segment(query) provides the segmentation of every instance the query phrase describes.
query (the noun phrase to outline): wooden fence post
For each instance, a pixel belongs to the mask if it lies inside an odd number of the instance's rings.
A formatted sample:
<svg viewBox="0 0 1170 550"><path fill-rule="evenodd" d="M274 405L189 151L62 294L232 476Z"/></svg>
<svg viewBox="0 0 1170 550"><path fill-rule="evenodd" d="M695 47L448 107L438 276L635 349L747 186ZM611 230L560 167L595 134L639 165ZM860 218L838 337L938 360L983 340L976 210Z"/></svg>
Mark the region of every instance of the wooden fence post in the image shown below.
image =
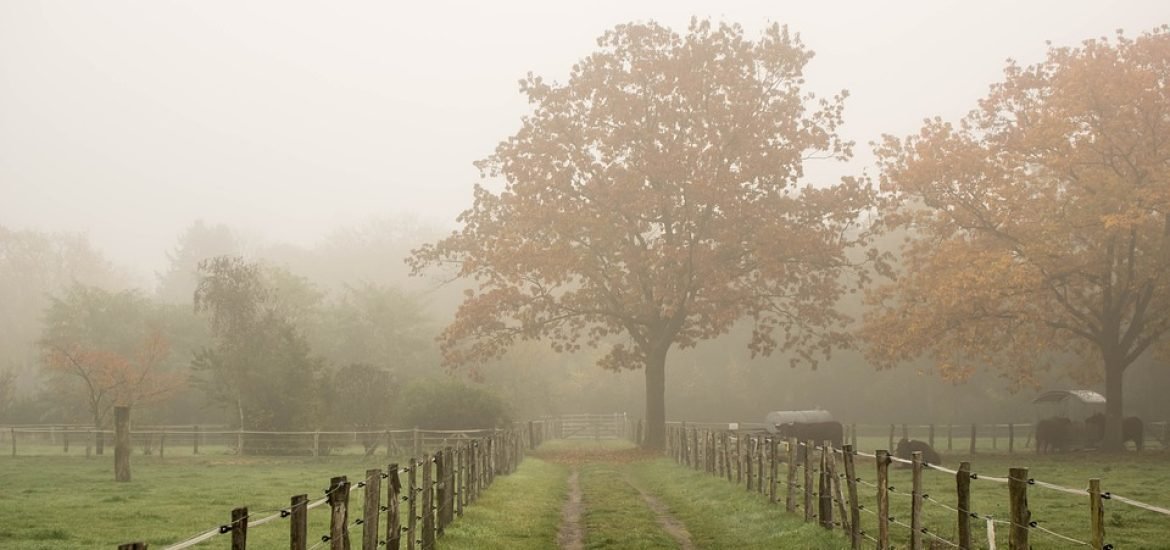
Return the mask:
<svg viewBox="0 0 1170 550"><path fill-rule="evenodd" d="M759 494L764 494L764 468L763 470L765 450L763 448L767 441L761 436L757 437L755 449L756 449L756 472L757 476L756 481L756 489Z"/></svg>
<svg viewBox="0 0 1170 550"><path fill-rule="evenodd" d="M992 449L995 450L997 449L998 429L999 424L991 424L992 444Z"/></svg>
<svg viewBox="0 0 1170 550"><path fill-rule="evenodd" d="M888 470L890 459L888 451L879 449L876 453L877 481L877 507L878 535L877 550L889 550L889 500L888 489L889 485Z"/></svg>
<svg viewBox="0 0 1170 550"><path fill-rule="evenodd" d="M68 455L69 449L69 432L66 428L63 432L63 453Z"/></svg>
<svg viewBox="0 0 1170 550"><path fill-rule="evenodd" d="M306 550L307 546L307 530L308 498L306 494L292 496L289 510L290 520L290 550Z"/></svg>
<svg viewBox="0 0 1170 550"><path fill-rule="evenodd" d="M478 450L479 444L477 439L470 441L468 449L469 449L468 466L469 471L468 478L468 494L467 503L470 504L477 498L478 492L478 468L479 454Z"/></svg>
<svg viewBox="0 0 1170 550"><path fill-rule="evenodd" d="M828 474L832 495L832 500L837 503L837 513L840 519L839 521L843 531L850 534L850 538L852 538L852 530L851 525L852 519L846 508L846 504L841 487L841 477L838 473L836 462L836 453L831 451L828 456L827 463Z"/></svg>
<svg viewBox="0 0 1170 550"><path fill-rule="evenodd" d="M768 445L769 451L769 502L774 505L777 501L778 465L777 454L778 439L771 438Z"/></svg>
<svg viewBox="0 0 1170 550"><path fill-rule="evenodd" d="M1100 489L1100 479L1089 479L1090 514L1091 538L1090 547L1098 549L1104 548L1104 523L1103 516L1104 512L1103 507L1102 497Z"/></svg>
<svg viewBox="0 0 1170 550"><path fill-rule="evenodd" d="M1028 550L1028 546L1030 517L1031 517L1027 502L1028 468L1010 468L1008 481L1011 524L1009 540L1009 550Z"/></svg>
<svg viewBox="0 0 1170 550"><path fill-rule="evenodd" d="M796 473L797 465L796 461L797 451L797 440L792 436L787 439L787 454L786 499L785 504L787 512L792 513L796 512L796 500L795 496L796 482Z"/></svg>
<svg viewBox="0 0 1170 550"><path fill-rule="evenodd" d="M850 537L852 550L860 550L861 544L860 509L858 500L857 485L857 480L854 461L854 448L851 444L843 448L843 455L849 502L850 514L849 512Z"/></svg>
<svg viewBox="0 0 1170 550"><path fill-rule="evenodd" d="M331 477L329 492L327 500L331 510L329 543L332 550L349 550L348 514L349 486L346 476Z"/></svg>
<svg viewBox="0 0 1170 550"><path fill-rule="evenodd" d="M243 427L241 426L237 432L237 455L241 456L245 455L244 438Z"/></svg>
<svg viewBox="0 0 1170 550"><path fill-rule="evenodd" d="M454 521L456 485L455 482L455 475L456 467L454 457L454 452L452 446L448 446L443 449L445 472L444 478L445 494L442 505L443 509L442 514L444 528ZM517 461L516 458L523 447L519 434L514 434L513 454L514 454L511 466L513 472Z"/></svg>
<svg viewBox="0 0 1170 550"><path fill-rule="evenodd" d="M811 463L811 457L814 445L810 439L802 442L803 446L803 460L802 460L804 471L804 497L803 501L805 521L810 522L814 520L815 516L813 498L813 469Z"/></svg>
<svg viewBox="0 0 1170 550"><path fill-rule="evenodd" d="M434 485L435 489L434 500L435 498L434 506L436 510L436 530L437 536L443 536L446 526L445 522L446 518L444 507L447 501L449 487L447 483L447 470L450 466L447 462L445 454L442 449L437 449L434 455L435 472Z"/></svg>
<svg viewBox="0 0 1170 550"><path fill-rule="evenodd" d="M417 495L420 490L417 485L417 471L418 461L415 457L411 457L409 461L408 474L408 492L407 501L408 505L407 528L407 544L408 550L414 550L420 542L417 531L417 521L422 518L418 515L417 502L418 500Z"/></svg>
<svg viewBox="0 0 1170 550"><path fill-rule="evenodd" d="M974 455L976 452L976 441L977 433L976 424L971 424L969 454Z"/></svg>
<svg viewBox="0 0 1170 550"><path fill-rule="evenodd" d="M890 424L888 443L887 449L895 449L894 435L895 437L895 429L896 429L894 424Z"/></svg>
<svg viewBox="0 0 1170 550"><path fill-rule="evenodd" d="M903 423L901 426L901 439L910 440L909 432L907 424Z"/></svg>
<svg viewBox="0 0 1170 550"><path fill-rule="evenodd" d="M433 550L435 541L435 516L433 504L434 487L432 483L432 462L437 459L437 455L433 457L424 454L424 458L421 462L422 469L422 502L421 506L422 520L421 546L422 550Z"/></svg>
<svg viewBox="0 0 1170 550"><path fill-rule="evenodd" d="M231 550L246 550L247 544L248 510L246 507L232 509L230 527L232 535L231 540Z"/></svg>
<svg viewBox="0 0 1170 550"><path fill-rule="evenodd" d="M194 425L193 428L193 454L198 456L199 452L200 434L200 429L198 425Z"/></svg>
<svg viewBox="0 0 1170 550"><path fill-rule="evenodd" d="M971 527L970 522L972 515L970 508L970 486L971 480L970 463L965 461L960 463L956 476L957 502L958 545L961 550L972 550L972 545Z"/></svg>
<svg viewBox="0 0 1170 550"><path fill-rule="evenodd" d="M923 464L921 451L912 451L912 481L911 504L911 550L922 550L922 532L923 526L922 515L923 497L922 478Z"/></svg>
<svg viewBox="0 0 1170 550"><path fill-rule="evenodd" d="M381 500L381 489L382 469L370 469L366 471L364 504L363 508L362 541L363 550L376 550L378 546L379 525Z"/></svg>
<svg viewBox="0 0 1170 550"><path fill-rule="evenodd" d="M753 453L753 446L755 442L755 438L750 436L745 446L747 447L747 454L743 457L745 476L745 487L746 491L751 492L753 487L753 471L752 464L754 456Z"/></svg>
<svg viewBox="0 0 1170 550"><path fill-rule="evenodd" d="M16 431L16 427L10 428L11 444L11 456L17 456ZM89 453L87 444L87 458Z"/></svg>
<svg viewBox="0 0 1170 550"><path fill-rule="evenodd" d="M391 463L388 470L387 487L387 503L386 510L387 518L386 537L385 535L386 545L389 550L401 550L401 531L400 508L399 504L401 489L401 483L399 475L399 468L397 463Z"/></svg>
<svg viewBox="0 0 1170 550"><path fill-rule="evenodd" d="M829 476L829 458L831 454L831 442L826 440L822 442L820 457L820 469L818 483L818 513L821 526L831 530L833 521L831 480Z"/></svg>
<svg viewBox="0 0 1170 550"><path fill-rule="evenodd" d="M737 484L741 482L742 478L741 474L743 458L742 449L742 434L736 429L736 447L735 452L736 458L735 465L735 481ZM15 457L15 444L14 442L13 452ZM15 443L15 436L13 439Z"/></svg>
<svg viewBox="0 0 1170 550"><path fill-rule="evenodd" d="M463 517L463 511L466 500L466 494L467 486L466 482L467 474L467 446L463 444L459 444L456 448L456 465L455 472L456 476L455 485L457 491L455 500L457 517Z"/></svg>
<svg viewBox="0 0 1170 550"><path fill-rule="evenodd" d="M320 431L318 430L313 433L313 457L320 457Z"/></svg>
<svg viewBox="0 0 1170 550"><path fill-rule="evenodd" d="M131 478L130 455L132 451L130 433L130 407L118 406L115 410L115 480L119 482L129 482Z"/></svg>

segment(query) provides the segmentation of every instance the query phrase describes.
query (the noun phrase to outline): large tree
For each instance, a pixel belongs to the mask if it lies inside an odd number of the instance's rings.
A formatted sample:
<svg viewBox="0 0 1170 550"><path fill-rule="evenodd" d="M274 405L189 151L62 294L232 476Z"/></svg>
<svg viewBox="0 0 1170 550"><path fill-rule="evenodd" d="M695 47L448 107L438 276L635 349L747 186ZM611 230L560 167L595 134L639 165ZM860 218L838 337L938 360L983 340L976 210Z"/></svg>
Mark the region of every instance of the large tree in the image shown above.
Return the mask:
<svg viewBox="0 0 1170 550"><path fill-rule="evenodd" d="M152 305L135 291L110 292L94 287L74 284L59 298L55 298L45 312L45 329L40 343L44 352L44 364L49 373L56 375L56 385L65 391L63 397L81 400L96 429L105 428L114 405L130 406L161 401L180 389L183 377L166 369L164 364L170 352L168 340L152 315ZM100 434L97 438L97 450L100 455L103 447Z"/></svg>
<svg viewBox="0 0 1170 550"><path fill-rule="evenodd" d="M684 36L653 23L621 25L601 36L598 51L574 65L566 84L551 83L530 74L520 85L534 109L517 132L478 165L485 176L503 182L502 192L476 186L473 206L459 217L463 229L415 251L412 260L415 272L437 264L455 264L458 276L475 282L440 341L450 365L495 359L519 340L544 339L557 351L571 352L585 346L608 348L598 364L608 369L645 369L647 446L662 447L665 434L665 370L668 351L722 335L741 318L755 323L749 347L756 353L791 352L794 362L814 362L847 339L842 316L832 308L849 281L859 280L845 251L861 238L854 225L871 198L867 189L853 182L827 187L798 187L805 161L813 157L849 157L851 145L837 137L845 94L819 101L803 89L803 68L813 55L786 27L771 25L757 41L745 37L741 26L693 20Z"/></svg>
<svg viewBox="0 0 1170 550"><path fill-rule="evenodd" d="M231 407L236 427L253 430L288 430L320 427L324 362L313 355L297 321L311 317L317 294L304 281L290 274L233 256L219 256L199 262L199 280L194 295L195 310L208 316L213 345L197 352L192 362L193 380L213 403ZM262 447L272 442L248 439L246 444L254 448Z"/></svg>
<svg viewBox="0 0 1170 550"><path fill-rule="evenodd" d="M1073 48L1051 48L1045 61L1024 68L1010 61L1002 81L956 126L938 119L928 121L919 134L902 140L887 137L878 149L883 187L895 199L884 217L891 229L903 230L911 237L903 250L903 272L896 282L876 290L870 297L876 307L866 320L873 358L885 367L918 355L932 356L944 374L961 378L983 364L997 368L1017 385L1035 384L1035 373L1052 362L1082 359L1104 374L1107 403L1107 447L1119 448L1123 403L1122 381L1126 368L1165 338L1170 325L1170 94L1167 89L1170 66L1170 35L1165 28L1139 37L1089 40Z"/></svg>

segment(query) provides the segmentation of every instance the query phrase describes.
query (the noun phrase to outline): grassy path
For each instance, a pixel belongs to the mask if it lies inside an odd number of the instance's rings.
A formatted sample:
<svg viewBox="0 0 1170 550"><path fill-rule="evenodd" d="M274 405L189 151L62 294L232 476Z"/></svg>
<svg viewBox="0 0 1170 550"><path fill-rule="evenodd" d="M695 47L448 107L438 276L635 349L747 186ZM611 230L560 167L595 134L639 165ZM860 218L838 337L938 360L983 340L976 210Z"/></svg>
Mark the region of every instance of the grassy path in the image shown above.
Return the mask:
<svg viewBox="0 0 1170 550"><path fill-rule="evenodd" d="M828 549L849 547L843 537L804 523L763 499L723 480L681 468L659 454L640 451L623 442L583 443L557 441L548 443L532 455L536 460L566 467L566 487L580 485L583 504L583 549L732 548L761 548ZM568 526L570 516L564 513L561 531L577 529ZM560 548L582 548L565 545L562 538ZM575 507L566 503L565 510Z"/></svg>

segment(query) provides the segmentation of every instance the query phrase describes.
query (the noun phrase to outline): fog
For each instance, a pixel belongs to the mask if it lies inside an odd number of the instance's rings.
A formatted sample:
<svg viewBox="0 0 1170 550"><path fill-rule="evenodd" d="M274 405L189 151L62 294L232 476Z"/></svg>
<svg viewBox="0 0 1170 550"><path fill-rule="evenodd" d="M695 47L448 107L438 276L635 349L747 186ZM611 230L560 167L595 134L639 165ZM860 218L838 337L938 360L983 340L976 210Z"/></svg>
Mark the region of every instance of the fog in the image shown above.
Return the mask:
<svg viewBox="0 0 1170 550"><path fill-rule="evenodd" d="M38 2L0 2L0 228L42 234L81 234L109 266L62 269L55 280L29 283L37 296L71 280L114 288L136 287L166 301L191 295L194 280L169 278L184 233L197 226L221 237L203 250L264 258L336 297L356 282L405 287L421 296L432 332L450 321L458 289L435 290L434 280L407 279L402 259L410 249L456 227L455 217L470 206L478 172L473 165L518 128L529 107L517 84L529 72L562 81L575 62L594 51L597 37L618 23L653 20L681 32L693 15L742 24L751 36L770 21L786 24L816 53L806 72L808 88L824 98L848 89L842 136L858 143L850 162L814 161L806 166L806 180L817 183L875 171L868 143L884 134L914 134L927 116L958 120L1001 76L1007 58L1026 64L1041 60L1051 45L1071 45L1123 29L1130 37L1170 21L1170 4L1163 1L807 2L441 2L404 4L385 2ZM776 402L792 409L826 407L847 411L844 420L913 421L908 404L887 397L917 383L933 418L943 421L1006 420L1027 416L1026 399L1010 395L991 375L979 375L966 392L913 367L878 375L856 355L839 354L819 371L791 371L775 359L752 359L744 348L745 334L734 333L672 356L667 395L669 416L701 420L758 419ZM544 347L522 348L513 362L487 364L479 373L522 407L513 414L623 410L639 415L644 400L641 373L607 373L593 366L594 356L556 357ZM0 345L23 349L0 363L30 372L38 330L30 327ZM1130 383L1139 407L1153 414L1170 414L1141 383ZM30 299L5 313L37 323L47 300ZM834 383L863 383L873 390L864 400L833 393ZM1008 404L974 418L969 413L990 400ZM436 350L412 358L427 369L437 365ZM1137 380L1156 379L1141 362L1132 369ZM1077 383L1054 373L1053 385ZM172 419L189 413L180 402ZM531 366L558 365L545 372Z"/></svg>
<svg viewBox="0 0 1170 550"><path fill-rule="evenodd" d="M1028 63L1041 59L1048 39L1059 46L1125 29L1131 36L1170 19L1166 2L955 2L843 3L756 2L422 3L348 2L341 6L302 2L124 2L78 3L21 1L0 4L0 224L8 227L85 233L105 253L149 286L181 230L197 219L229 225L263 240L310 245L338 226L408 212L447 227L470 202L470 187L479 177L472 164L517 128L527 106L515 83L528 72L562 79L574 62L594 50L596 37L617 23L652 19L680 30L692 16L711 16L758 29L770 20L789 24L817 54L807 73L810 88L824 95L847 88L845 136L859 143L853 163L810 165L810 176L827 180L864 170L871 161L866 143L884 133L911 134L924 116L958 117L1000 76L1006 57Z"/></svg>

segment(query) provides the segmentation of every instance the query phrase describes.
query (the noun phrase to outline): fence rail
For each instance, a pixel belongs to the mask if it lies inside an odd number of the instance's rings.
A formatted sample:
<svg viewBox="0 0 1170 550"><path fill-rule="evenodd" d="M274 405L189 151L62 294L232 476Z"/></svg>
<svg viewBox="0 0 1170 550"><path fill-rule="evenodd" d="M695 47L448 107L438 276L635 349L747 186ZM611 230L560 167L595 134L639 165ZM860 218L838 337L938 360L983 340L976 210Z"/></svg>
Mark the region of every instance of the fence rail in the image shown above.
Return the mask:
<svg viewBox="0 0 1170 550"><path fill-rule="evenodd" d="M1099 479L1088 479L1088 489L1071 488L1030 478L1026 468L1010 468L1005 478L973 472L970 462L962 462L956 471L925 462L921 452L915 452L911 461L894 457L884 448L868 454L857 450L851 442L836 450L830 442L798 441L793 438L785 439L751 428L729 429L729 425L672 423L668 427L666 453L678 463L744 486L745 490L766 496L774 504L782 499L789 514L801 512L806 521L815 521L829 530L839 527L848 534L852 548L861 548L866 540L880 549L892 548L890 541L892 527L906 530L911 550L940 547L971 548L982 546L996 548L997 536L1007 535L1009 549L1029 548L1029 537L1047 537L1060 547L1083 546L1108 549L1103 518L1106 506L1126 505L1162 516L1157 521L1170 519L1170 510L1103 491ZM1062 533L1048 527L1042 519L1037 521L1028 505L1028 491L1033 487L1085 498L1089 506L1084 516L1092 519L1086 533ZM1007 513L992 515L971 508L971 483L1007 486ZM954 496L928 495L923 488L923 474L931 471L954 477ZM889 466L895 462L911 466L911 490L897 489L890 481ZM954 521L941 529L924 521L924 511L928 506L953 514ZM889 503L898 497L910 501L909 517L892 516ZM872 460L874 470L871 478L863 474L865 459ZM986 538L978 542L977 532L985 532ZM856 441L859 429L850 430Z"/></svg>
<svg viewBox="0 0 1170 550"><path fill-rule="evenodd" d="M391 429L363 431L267 431L208 429L198 426L133 429L130 434L132 448L142 455L181 456L209 454L296 455L312 456L383 453L388 456L429 452L459 441L494 433L493 429L447 430L407 429ZM106 454L106 447L113 448L115 431L89 428L49 426L0 427L0 447L12 456L89 456Z"/></svg>
<svg viewBox="0 0 1170 550"><path fill-rule="evenodd" d="M411 443L439 439L440 445L412 456L404 467L392 462L386 469L371 469L356 483L343 476L332 477L324 497L310 502L307 494L292 495L287 506L268 512L252 513L246 508L234 508L223 524L193 535L181 542L168 546L168 550L181 550L219 538L230 538L232 549L246 549L249 531L271 523L284 522L289 533L289 547L295 550L326 548L348 550L358 537L364 550L379 548L431 550L435 548L446 527L463 514L464 507L472 504L497 476L514 472L528 449L535 448L551 433L551 422L534 421L499 430L387 430L369 433L407 435ZM310 534L307 529L309 511L324 507L329 509L329 532ZM295 435L351 435L355 432L294 432ZM119 549L144 550L148 547L141 541L120 545Z"/></svg>

